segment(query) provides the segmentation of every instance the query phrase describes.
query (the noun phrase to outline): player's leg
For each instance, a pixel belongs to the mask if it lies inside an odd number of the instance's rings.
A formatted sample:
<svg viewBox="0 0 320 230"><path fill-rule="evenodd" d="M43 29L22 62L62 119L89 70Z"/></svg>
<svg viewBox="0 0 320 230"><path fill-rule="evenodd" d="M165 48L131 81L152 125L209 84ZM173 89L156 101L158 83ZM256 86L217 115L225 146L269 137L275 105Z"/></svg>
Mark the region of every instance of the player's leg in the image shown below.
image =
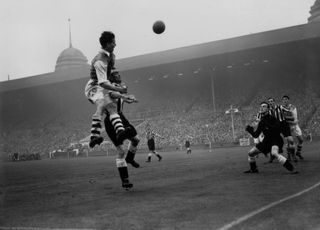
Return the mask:
<svg viewBox="0 0 320 230"><path fill-rule="evenodd" d="M155 151L152 152L158 157L158 161L161 161L162 160L162 156L158 153Z"/></svg>
<svg viewBox="0 0 320 230"><path fill-rule="evenodd" d="M250 167L250 169L246 171L243 172L245 173L257 173L259 172L257 168L256 162L256 158L259 153L261 153L261 151L255 146L249 150L248 155L248 160Z"/></svg>
<svg viewBox="0 0 320 230"><path fill-rule="evenodd" d="M296 154L295 149L295 145L294 140L292 135L291 135L287 137L287 141L288 145L287 150L289 156L291 156L290 158L288 157L290 161L291 159L295 162L297 162Z"/></svg>
<svg viewBox="0 0 320 230"><path fill-rule="evenodd" d="M154 148L151 152L155 155L157 156L159 162L160 161L162 160L162 156L157 152L156 152Z"/></svg>
<svg viewBox="0 0 320 230"><path fill-rule="evenodd" d="M150 152L148 153L148 157L146 161L147 162L151 162L151 160L152 154L156 155L158 157L158 161L161 161L162 160L162 156L154 150L151 150L149 149Z"/></svg>
<svg viewBox="0 0 320 230"><path fill-rule="evenodd" d="M154 139L151 139L149 145L150 143L150 148L148 148L152 151L150 152L157 156L159 162L160 161L162 160L162 156L155 151L155 143Z"/></svg>
<svg viewBox="0 0 320 230"><path fill-rule="evenodd" d="M284 131L285 129L284 136L285 137L287 144L287 154L288 158L286 158L290 161L292 160L297 161L296 158L295 153L295 149L294 140L292 134L291 128L288 123L285 122L284 125Z"/></svg>
<svg viewBox="0 0 320 230"><path fill-rule="evenodd" d="M187 154L191 154L191 148L189 146L187 149Z"/></svg>
<svg viewBox="0 0 320 230"><path fill-rule="evenodd" d="M275 145L273 145L271 150L271 154L275 156L275 157L281 165L282 164L288 171L292 172L296 172L294 170L294 166L283 156L280 154L279 153L279 146Z"/></svg>
<svg viewBox="0 0 320 230"><path fill-rule="evenodd" d="M116 163L119 173L122 182L122 186L126 189L128 189L133 186L132 185L129 181L128 177L129 178L127 166L125 159L125 153L122 147L123 142L119 142L119 141L116 136L116 133L112 124L108 117L105 117L104 121L105 127L106 132L109 138L117 149L118 154L117 156Z"/></svg>
<svg viewBox="0 0 320 230"><path fill-rule="evenodd" d="M297 150L296 154L299 158L300 159L304 159L302 155L303 138L302 135L301 136L297 136L298 143L297 146Z"/></svg>
<svg viewBox="0 0 320 230"><path fill-rule="evenodd" d="M302 150L303 140L302 132L299 126L300 125L296 125L294 129L294 133L298 141L297 146L297 150L296 154L299 158L300 159L304 159L301 154L302 154Z"/></svg>
<svg viewBox="0 0 320 230"><path fill-rule="evenodd" d="M117 112L117 107L116 103L110 102L111 103L107 103L105 107L109 115L109 119L117 135L125 130L124 126L119 114Z"/></svg>
<svg viewBox="0 0 320 230"><path fill-rule="evenodd" d="M269 159L268 163L273 163L273 162L275 158L275 156L270 153Z"/></svg>
<svg viewBox="0 0 320 230"><path fill-rule="evenodd" d="M148 156L146 162L151 162L152 153L150 152L149 151Z"/></svg>
<svg viewBox="0 0 320 230"><path fill-rule="evenodd" d="M129 139L130 141L129 148L125 159L127 163L131 164L133 167L138 168L141 166L134 160L137 149L138 143L139 145L140 139L136 136L134 137Z"/></svg>
<svg viewBox="0 0 320 230"><path fill-rule="evenodd" d="M284 122L281 122L281 133L282 133L285 140L286 140L287 148L287 160L290 162L295 152L294 142L293 138L291 134L291 130L289 125L286 121L282 121Z"/></svg>
<svg viewBox="0 0 320 230"><path fill-rule="evenodd" d="M270 153L269 159L268 163L273 163L273 162L276 158L276 156L272 154L271 155L271 151ZM282 150L283 145L280 149L279 147L279 154L283 153L283 148Z"/></svg>
<svg viewBox="0 0 320 230"><path fill-rule="evenodd" d="M127 190L133 187L133 184L129 182L129 177L127 165L125 158L125 152L121 145L116 147L118 153L116 161L116 165L118 169L121 181L122 181L122 187L126 189Z"/></svg>
<svg viewBox="0 0 320 230"><path fill-rule="evenodd" d="M102 124L101 126L102 120L104 106L104 102L103 99L97 99L95 103L97 107L96 111L93 115L92 117L91 130L90 142L89 144L90 148L92 148L96 145L100 145L103 141L103 139L101 136L101 132Z"/></svg>
<svg viewBox="0 0 320 230"><path fill-rule="evenodd" d="M137 149L138 143L139 145L140 140L137 135L137 132L134 126L130 124L130 123L126 118L122 112L120 112L119 115L121 119L125 129L127 139L130 141L127 154L125 160L126 158L126 162L130 164L134 167L137 168L141 166L134 160Z"/></svg>
<svg viewBox="0 0 320 230"><path fill-rule="evenodd" d="M148 139L147 143L149 151L148 156L146 162L151 162L152 153L153 153L155 149L154 140L152 139Z"/></svg>
<svg viewBox="0 0 320 230"><path fill-rule="evenodd" d="M277 157L270 152L269 160L268 163L273 163L273 162L276 158ZM279 147L278 153L281 153L279 154L283 153L283 146L282 144L280 149Z"/></svg>

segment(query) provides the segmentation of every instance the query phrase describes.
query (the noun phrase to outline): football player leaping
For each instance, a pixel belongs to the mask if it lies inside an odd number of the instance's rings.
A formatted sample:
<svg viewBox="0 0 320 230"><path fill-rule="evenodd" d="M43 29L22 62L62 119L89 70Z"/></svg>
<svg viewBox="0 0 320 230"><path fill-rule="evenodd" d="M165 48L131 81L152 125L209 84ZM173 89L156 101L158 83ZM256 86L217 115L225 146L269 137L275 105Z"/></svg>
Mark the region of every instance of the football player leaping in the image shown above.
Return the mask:
<svg viewBox="0 0 320 230"><path fill-rule="evenodd" d="M96 111L92 117L91 134L89 146L92 148L96 145L100 145L103 141L103 139L100 135L101 129L102 117L104 113L104 110L107 110L109 116L108 118L111 122L115 131L116 131L117 137L120 141L127 139L127 134L126 130L123 125L120 117L117 111L116 105L113 102L109 94L110 90L115 91L122 93L127 93L127 88L111 84L109 80L111 72L114 68L115 62L115 56L113 52L116 45L115 36L112 32L108 31L104 31L101 35L99 39L101 45L101 49L99 53L95 56L91 63L90 78L85 87L85 94L90 102L96 105Z"/></svg>

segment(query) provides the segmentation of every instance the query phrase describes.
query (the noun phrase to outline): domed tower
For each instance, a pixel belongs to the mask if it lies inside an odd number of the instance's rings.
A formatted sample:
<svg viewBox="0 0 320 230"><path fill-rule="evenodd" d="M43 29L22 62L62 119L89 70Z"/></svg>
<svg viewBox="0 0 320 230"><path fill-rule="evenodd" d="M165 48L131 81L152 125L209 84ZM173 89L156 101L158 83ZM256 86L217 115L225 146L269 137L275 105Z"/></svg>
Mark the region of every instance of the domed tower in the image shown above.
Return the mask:
<svg viewBox="0 0 320 230"><path fill-rule="evenodd" d="M316 0L313 6L311 7L310 12L311 16L308 19L309 24L311 22L320 22L320 0Z"/></svg>
<svg viewBox="0 0 320 230"><path fill-rule="evenodd" d="M87 59L80 50L77 49L72 47L71 37L71 33L70 18L69 21L69 48L66 49L62 51L58 58L56 62L55 71L65 70L66 69L74 67L83 66L87 66L88 64L88 60Z"/></svg>

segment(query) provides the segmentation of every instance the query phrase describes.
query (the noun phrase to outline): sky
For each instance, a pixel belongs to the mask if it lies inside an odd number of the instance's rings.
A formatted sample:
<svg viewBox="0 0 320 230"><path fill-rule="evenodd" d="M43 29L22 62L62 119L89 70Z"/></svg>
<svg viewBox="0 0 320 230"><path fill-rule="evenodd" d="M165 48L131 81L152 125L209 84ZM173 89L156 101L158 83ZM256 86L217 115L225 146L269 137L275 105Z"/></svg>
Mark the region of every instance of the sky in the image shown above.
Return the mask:
<svg viewBox="0 0 320 230"><path fill-rule="evenodd" d="M0 17L1 38L0 47L0 81L22 78L47 73L54 71L57 58L63 50L69 47L69 17L71 21L72 46L82 51L89 61L95 56L100 48L99 38L102 31L109 30L115 32L117 45L115 52L117 59L198 44L298 25L307 23L310 8L316 0L186 0L52 0L1 0ZM165 32L159 35L152 32L152 25L157 20L162 20L166 26Z"/></svg>

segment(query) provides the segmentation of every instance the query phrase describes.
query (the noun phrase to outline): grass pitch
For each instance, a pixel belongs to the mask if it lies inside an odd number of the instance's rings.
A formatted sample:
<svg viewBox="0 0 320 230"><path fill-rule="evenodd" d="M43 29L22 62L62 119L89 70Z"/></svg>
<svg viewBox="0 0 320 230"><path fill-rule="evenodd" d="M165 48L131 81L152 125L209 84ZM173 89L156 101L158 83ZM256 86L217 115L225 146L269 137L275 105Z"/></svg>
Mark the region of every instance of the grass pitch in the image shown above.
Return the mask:
<svg viewBox="0 0 320 230"><path fill-rule="evenodd" d="M185 151L169 152L160 152L164 159L159 163L154 155L151 163L144 163L148 155L137 153L136 160L141 164L141 168L135 169L129 166L130 179L135 186L130 192L122 189L115 163L115 157L111 156L33 161L0 163L1 203L0 229L42 229L46 228L99 229L137 229L141 230L164 229L252 229L256 230L279 229L320 229L320 186L293 198L273 206L231 226L227 225L260 208L307 189L320 182L320 160L319 143L309 143L304 146L304 160L295 164L300 174L290 175L279 163L263 164L269 160L261 154L257 161L260 173L251 175L243 174L243 171L248 169L247 156L248 147L224 148L214 149L211 153L207 150L197 150L188 155Z"/></svg>

